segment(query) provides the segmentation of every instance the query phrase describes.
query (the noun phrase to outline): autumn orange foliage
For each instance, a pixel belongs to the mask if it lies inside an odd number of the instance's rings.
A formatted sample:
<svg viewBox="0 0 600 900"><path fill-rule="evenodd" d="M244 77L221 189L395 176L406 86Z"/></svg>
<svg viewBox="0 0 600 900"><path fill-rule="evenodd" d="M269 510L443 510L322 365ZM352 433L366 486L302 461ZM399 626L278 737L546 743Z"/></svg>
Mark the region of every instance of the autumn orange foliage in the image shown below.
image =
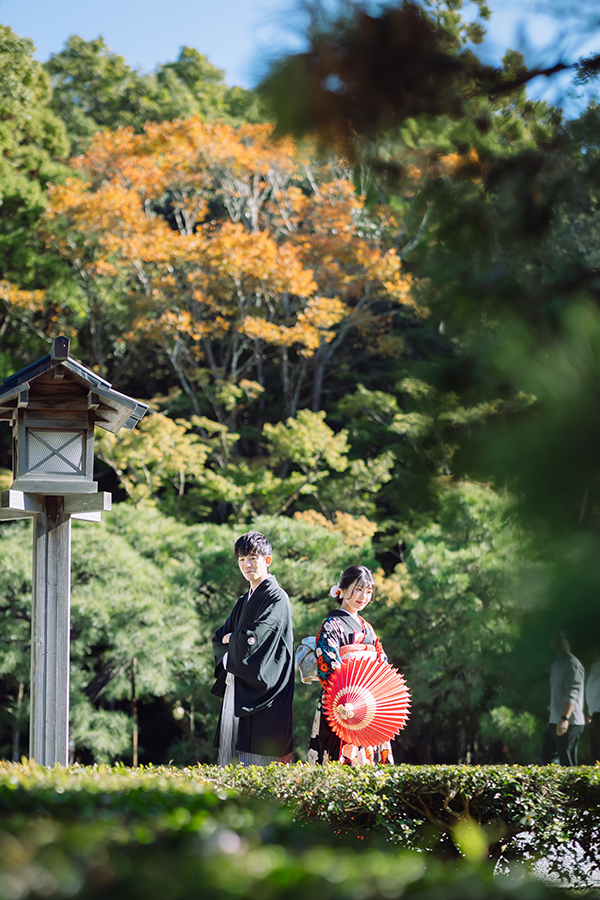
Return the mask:
<svg viewBox="0 0 600 900"><path fill-rule="evenodd" d="M289 139L276 142L270 125L245 125L238 127L191 118L170 123L149 123L141 135L126 129L96 134L87 153L74 161L74 177L50 189L50 202L44 222L46 240L56 246L90 289L121 292L130 298L132 313L127 341L149 341L165 350L192 402L199 384L208 393L218 419L224 421L228 412L221 398L223 387L249 377L264 387L264 361L278 356L287 414L295 414L301 387L313 373L313 408L317 408L323 373L351 325L375 323L374 300L415 307L410 276L404 273L397 253L385 243L382 223L366 212L364 199L356 191L349 168L339 158L316 164Z"/></svg>

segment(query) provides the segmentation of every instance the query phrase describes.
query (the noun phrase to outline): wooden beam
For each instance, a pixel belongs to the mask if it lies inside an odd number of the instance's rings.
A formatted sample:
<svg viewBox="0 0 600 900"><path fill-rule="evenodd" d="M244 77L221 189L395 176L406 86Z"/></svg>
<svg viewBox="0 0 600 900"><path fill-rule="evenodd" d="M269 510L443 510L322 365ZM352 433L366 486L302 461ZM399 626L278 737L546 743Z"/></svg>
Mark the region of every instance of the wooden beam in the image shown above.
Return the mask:
<svg viewBox="0 0 600 900"><path fill-rule="evenodd" d="M23 512L29 515L34 515L43 512L44 508L42 499L38 496L34 494L25 493L21 491L9 489L5 490L0 493L0 509L8 511Z"/></svg>
<svg viewBox="0 0 600 900"><path fill-rule="evenodd" d="M4 509L0 509L0 521L13 521L35 517L36 514L28 511L23 511Z"/></svg>
<svg viewBox="0 0 600 900"><path fill-rule="evenodd" d="M108 492L101 492L93 494L81 493L64 495L63 514L86 521L101 521L101 512L112 510L112 495ZM31 517L43 513L45 496L14 490L5 490L0 493L0 520L5 521Z"/></svg>
<svg viewBox="0 0 600 900"><path fill-rule="evenodd" d="M83 512L81 513L77 513L71 514L71 519L79 520L83 521L102 522L101 512Z"/></svg>
<svg viewBox="0 0 600 900"><path fill-rule="evenodd" d="M7 403L12 401L15 406L18 402L19 398L24 392L29 390L30 386L30 382L24 382L8 389L4 392L0 392L0 406L4 407Z"/></svg>
<svg viewBox="0 0 600 900"><path fill-rule="evenodd" d="M83 513L98 513L111 510L112 496L109 492L101 492L94 494L69 494L64 496L64 514L76 515Z"/></svg>
<svg viewBox="0 0 600 900"><path fill-rule="evenodd" d="M50 399L36 396L26 404L29 411L38 410L43 412L58 411L62 412L67 411L85 411L89 408L87 396L81 393L77 394L75 392L61 396L55 396Z"/></svg>
<svg viewBox="0 0 600 900"><path fill-rule="evenodd" d="M55 496L86 493L95 494L99 488L97 482L81 479L71 481L61 480L62 476L56 476L45 474L31 477L25 476L16 479L13 483L13 488L28 493Z"/></svg>

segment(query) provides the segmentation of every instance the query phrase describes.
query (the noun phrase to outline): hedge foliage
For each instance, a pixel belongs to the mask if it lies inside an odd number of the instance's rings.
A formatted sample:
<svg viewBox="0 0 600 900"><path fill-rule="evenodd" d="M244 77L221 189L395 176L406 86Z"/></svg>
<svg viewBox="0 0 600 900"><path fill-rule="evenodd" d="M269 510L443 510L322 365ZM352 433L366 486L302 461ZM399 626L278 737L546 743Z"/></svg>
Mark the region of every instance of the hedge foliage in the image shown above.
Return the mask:
<svg viewBox="0 0 600 900"><path fill-rule="evenodd" d="M326 768L297 765L292 767L271 766L265 769L234 767L210 770L216 783L261 798L277 798L292 808L298 821L325 823L340 834L385 837L407 849L431 850L437 856L450 859L458 854L457 845L473 855L503 863L535 861L543 857L548 873L565 878L565 852L576 855L578 871L570 881L585 881L586 872L600 869L600 766L574 768L525 766L407 766L350 768L334 763Z"/></svg>
<svg viewBox="0 0 600 900"><path fill-rule="evenodd" d="M461 788L446 804L450 824L455 804L463 802L461 792L474 791L471 809L479 812L484 829L465 818L467 828L455 827L453 837L457 847L453 858L422 850L434 848L435 840L424 841L420 849L405 847L394 846L378 837L403 834L383 821L397 805L399 823L404 797L416 795L419 776L418 768L391 770L310 769L306 766L222 770L201 766L185 769L154 768L134 770L101 766L47 769L27 764L0 764L0 899L5 900L37 900L41 897L126 900L226 900L230 898L354 900L411 897L451 900L487 899L544 900L560 896L560 891L523 874L501 873L479 857L478 841L491 823L492 804L487 808L491 788L516 805L520 797L533 801L536 788L547 803L578 797L591 808L597 801L599 772L579 770L564 778L559 771L522 770L521 780L512 768L503 783L498 769L484 771L446 768L421 770L421 794L434 800L444 783ZM444 802L435 807L442 822ZM600 891L585 895L600 899Z"/></svg>

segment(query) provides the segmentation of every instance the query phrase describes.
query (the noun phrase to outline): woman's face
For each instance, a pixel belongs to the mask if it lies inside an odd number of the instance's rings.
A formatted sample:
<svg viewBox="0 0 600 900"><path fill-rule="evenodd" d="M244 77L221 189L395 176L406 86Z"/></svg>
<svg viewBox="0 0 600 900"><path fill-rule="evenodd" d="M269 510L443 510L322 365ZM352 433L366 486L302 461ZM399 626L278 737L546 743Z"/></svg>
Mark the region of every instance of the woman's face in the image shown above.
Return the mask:
<svg viewBox="0 0 600 900"><path fill-rule="evenodd" d="M351 613L359 613L365 608L372 598L373 592L373 586L366 584L359 586L358 579L342 592L342 599L341 608Z"/></svg>

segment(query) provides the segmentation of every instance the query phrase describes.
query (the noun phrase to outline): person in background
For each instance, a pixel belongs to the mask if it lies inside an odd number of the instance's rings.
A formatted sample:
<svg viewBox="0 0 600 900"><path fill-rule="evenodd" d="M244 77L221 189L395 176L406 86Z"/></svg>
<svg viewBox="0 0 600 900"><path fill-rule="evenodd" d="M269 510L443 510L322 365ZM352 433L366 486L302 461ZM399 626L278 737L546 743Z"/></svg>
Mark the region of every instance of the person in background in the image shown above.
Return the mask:
<svg viewBox="0 0 600 900"><path fill-rule="evenodd" d="M237 759L244 765L267 765L272 762L289 763L292 758L292 705L294 689L293 642L291 613L289 597L268 570L273 558L270 541L258 532L250 532L241 536L235 543L235 555L242 575L249 583L249 590L239 598L227 620L216 633L213 639L216 681L211 693L224 698L214 745L219 748L218 764L224 766Z"/></svg>
<svg viewBox="0 0 600 900"><path fill-rule="evenodd" d="M540 759L542 765L558 762L561 766L576 766L578 742L583 730L585 720L583 708L584 696L584 666L571 652L569 637L565 631L559 631L552 636L551 645L558 658L552 664L550 674L550 718L543 737Z"/></svg>
<svg viewBox="0 0 600 900"><path fill-rule="evenodd" d="M590 749L593 762L600 762L600 646L596 646L595 651L594 661L585 685L585 697L587 709L587 715L586 719L590 727Z"/></svg>

